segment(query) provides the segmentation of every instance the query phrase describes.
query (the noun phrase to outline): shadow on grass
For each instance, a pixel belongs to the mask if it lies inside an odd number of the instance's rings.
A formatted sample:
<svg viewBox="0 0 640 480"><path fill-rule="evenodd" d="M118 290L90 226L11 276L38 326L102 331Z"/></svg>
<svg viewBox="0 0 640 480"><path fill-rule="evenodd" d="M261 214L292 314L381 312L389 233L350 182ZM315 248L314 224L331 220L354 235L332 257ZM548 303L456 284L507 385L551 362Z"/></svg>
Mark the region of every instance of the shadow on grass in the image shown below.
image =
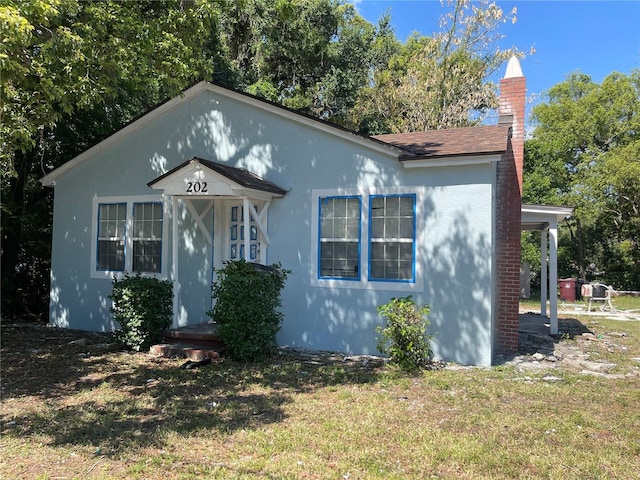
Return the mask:
<svg viewBox="0 0 640 480"><path fill-rule="evenodd" d="M94 336L85 332L61 331L45 327L2 328L2 400L5 405L0 415L3 436L49 438L44 441L54 445L82 445L102 449L102 454L117 455L126 448L151 446L162 447L167 435L174 433L187 436L194 433L206 435L256 428L287 419L286 405L295 401L295 395L334 385L370 383L378 379L377 371L357 365L325 364L292 357L276 358L262 364L243 364L222 360L194 370L185 370L178 368L184 360L158 359L147 355L122 352L105 336ZM69 343L83 336L90 335L82 346Z"/></svg>

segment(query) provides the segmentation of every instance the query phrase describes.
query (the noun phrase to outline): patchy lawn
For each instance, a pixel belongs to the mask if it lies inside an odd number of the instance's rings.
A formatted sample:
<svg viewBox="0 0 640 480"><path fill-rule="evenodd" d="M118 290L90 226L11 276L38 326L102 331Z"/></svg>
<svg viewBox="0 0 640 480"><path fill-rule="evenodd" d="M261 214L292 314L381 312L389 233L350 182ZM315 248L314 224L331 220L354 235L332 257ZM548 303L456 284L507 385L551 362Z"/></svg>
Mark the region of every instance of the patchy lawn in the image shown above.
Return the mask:
<svg viewBox="0 0 640 480"><path fill-rule="evenodd" d="M640 323L584 318L592 337L585 352L591 359L616 362L616 378L582 374L574 369L556 366L550 375L545 369L523 372L512 362L490 368L447 368L409 377L373 361L347 361L335 356L308 356L286 353L265 364L243 365L224 360L193 370L180 369L183 359L161 359L119 351L109 337L32 325L2 325L2 374L0 478L6 479L118 478L211 479L374 479L441 478L464 479L552 478L575 479L640 479L640 360ZM566 338L567 345L578 345L577 339Z"/></svg>

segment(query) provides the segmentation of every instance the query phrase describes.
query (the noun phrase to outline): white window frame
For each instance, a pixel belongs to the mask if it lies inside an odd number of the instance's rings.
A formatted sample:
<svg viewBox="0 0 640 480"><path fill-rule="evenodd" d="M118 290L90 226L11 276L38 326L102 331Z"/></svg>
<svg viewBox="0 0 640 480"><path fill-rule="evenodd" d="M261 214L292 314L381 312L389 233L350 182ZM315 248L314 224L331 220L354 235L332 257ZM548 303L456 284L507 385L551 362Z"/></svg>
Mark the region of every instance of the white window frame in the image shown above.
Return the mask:
<svg viewBox="0 0 640 480"><path fill-rule="evenodd" d="M115 242L122 248L122 256L121 260L124 266L125 254L124 256L126 233L126 203L99 203L96 224L97 231L96 240L96 256L95 260L97 270L107 270L99 268L100 260L99 256L101 252L99 245L101 242L105 241L109 244ZM108 235L106 237L104 231L101 232L103 223L102 210L103 206L107 211L107 216L111 218L111 209L115 209L118 215L116 226L116 235L112 236ZM122 207L122 215L120 218L120 211ZM110 223L110 219L107 217L107 223ZM108 225L107 230L109 230L110 225Z"/></svg>
<svg viewBox="0 0 640 480"><path fill-rule="evenodd" d="M147 207L157 207L161 208L160 225L163 228L165 219L162 202L133 202L133 214L132 247L132 264L136 264L136 243L139 249L141 244L148 242L160 242L160 263L161 269L163 264L162 259L163 244L162 239L162 229L158 232L160 237L154 236L153 230L150 236L144 236L145 225L149 220L144 218L144 213ZM137 207L142 207L143 217L136 220ZM142 222L142 231L143 235L139 236L140 231L138 225L137 227L136 222ZM152 217L151 222L155 223L158 220ZM148 273L160 273L158 272L148 271Z"/></svg>
<svg viewBox="0 0 640 480"><path fill-rule="evenodd" d="M164 195L142 195L138 196L94 196L92 208L90 278L105 279L122 278L125 273L132 273L133 259L133 214L134 204L143 203L159 203L163 205L161 260L161 272L139 272L143 275L156 277L163 279L167 279L167 265L169 245L168 246L169 204ZM98 212L100 204L119 204L126 204L125 245L125 262L123 271L99 270L97 258L98 230Z"/></svg>
<svg viewBox="0 0 640 480"><path fill-rule="evenodd" d="M426 188L422 186L406 186L402 187L389 187L318 189L312 190L311 208L311 256L310 283L312 287L379 290L405 292L418 292L423 290L424 283L422 268L423 262L420 261L420 245L425 245L425 237L426 233L422 227L424 215L423 209L425 204ZM378 279L370 280L370 224L370 196L391 196L415 195L414 268L414 281L406 281ZM359 262L361 271L359 280L346 278L323 278L319 276L319 207L321 198L330 197L344 197L359 196L361 201L360 254Z"/></svg>
<svg viewBox="0 0 640 480"><path fill-rule="evenodd" d="M238 260L242 259L248 262L252 262L261 263L260 250L261 244L260 233L256 219L253 214L249 214L250 221L249 222L249 253L245 252L245 244L244 219L245 219L243 202L234 201L229 203L225 211L225 221L228 222L228 232L229 238L228 249L225 253L225 257L229 260ZM252 206L255 212L260 211L260 202L252 201Z"/></svg>

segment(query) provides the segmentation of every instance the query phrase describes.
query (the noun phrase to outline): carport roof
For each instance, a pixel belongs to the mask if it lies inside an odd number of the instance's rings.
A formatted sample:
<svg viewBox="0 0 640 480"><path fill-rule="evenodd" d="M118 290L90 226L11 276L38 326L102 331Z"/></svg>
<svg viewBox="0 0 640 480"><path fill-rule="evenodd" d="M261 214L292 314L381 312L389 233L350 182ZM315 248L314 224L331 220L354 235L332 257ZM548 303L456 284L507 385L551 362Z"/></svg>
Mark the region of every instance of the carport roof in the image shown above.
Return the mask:
<svg viewBox="0 0 640 480"><path fill-rule="evenodd" d="M529 231L532 230L545 230L552 222L556 223L570 216L573 212L573 208L564 206L556 206L529 204L522 204L521 209L521 229Z"/></svg>

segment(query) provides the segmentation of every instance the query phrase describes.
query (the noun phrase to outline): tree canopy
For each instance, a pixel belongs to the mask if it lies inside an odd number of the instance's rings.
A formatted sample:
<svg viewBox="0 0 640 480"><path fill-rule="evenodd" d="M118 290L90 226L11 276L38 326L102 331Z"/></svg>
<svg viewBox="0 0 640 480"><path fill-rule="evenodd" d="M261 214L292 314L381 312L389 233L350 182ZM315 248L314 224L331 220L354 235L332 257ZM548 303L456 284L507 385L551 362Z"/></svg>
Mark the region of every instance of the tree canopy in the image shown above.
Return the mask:
<svg viewBox="0 0 640 480"><path fill-rule="evenodd" d="M206 2L154 1L119 2L82 2L78 0L1 0L0 5L0 34L3 40L0 52L1 86L0 131L2 146L0 164L3 174L12 174L15 167L12 157L17 153L43 153L47 133L67 117L84 110L130 109L128 102L134 103L133 110L149 107L165 97L176 94L194 79L208 77L214 68L208 43L217 24L215 9Z"/></svg>
<svg viewBox="0 0 640 480"><path fill-rule="evenodd" d="M550 89L547 102L533 108L532 117L535 128L525 147L524 202L565 205L575 208L567 234L561 238L562 274L580 277L585 280L599 279L622 289L640 289L640 71L636 70L627 75L613 72L600 85L594 83L588 75L578 72L570 74L565 81Z"/></svg>
<svg viewBox="0 0 640 480"><path fill-rule="evenodd" d="M461 0L451 4L451 9L441 17L439 31L428 37L415 34L404 44L395 47L386 64L376 65L371 70L370 82L361 90L358 104L354 110L352 127L372 133L395 133L467 126L480 123L492 109L497 107L497 85L489 80L494 72L507 60L518 52L514 49L502 50L495 45L501 37L499 30L500 25L507 21L516 22L516 8L506 14L495 3Z"/></svg>

